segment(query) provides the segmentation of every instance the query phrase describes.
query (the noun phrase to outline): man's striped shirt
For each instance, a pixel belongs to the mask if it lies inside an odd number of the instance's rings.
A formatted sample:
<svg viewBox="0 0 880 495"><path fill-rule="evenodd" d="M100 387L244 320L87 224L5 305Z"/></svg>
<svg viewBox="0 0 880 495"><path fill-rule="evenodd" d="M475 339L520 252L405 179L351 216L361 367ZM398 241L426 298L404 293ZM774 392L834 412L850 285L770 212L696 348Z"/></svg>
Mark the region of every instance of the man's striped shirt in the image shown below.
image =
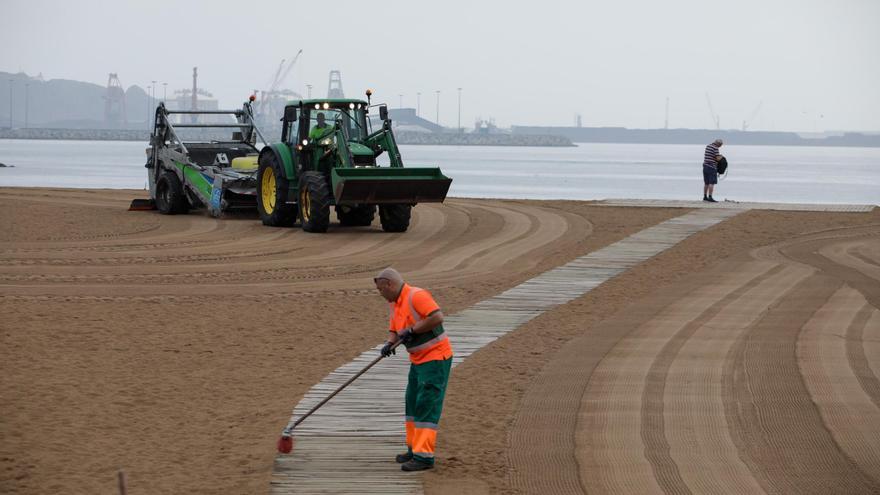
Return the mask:
<svg viewBox="0 0 880 495"><path fill-rule="evenodd" d="M713 143L707 145L705 150L703 166L707 166L713 168L717 168L717 157L719 153L719 147Z"/></svg>

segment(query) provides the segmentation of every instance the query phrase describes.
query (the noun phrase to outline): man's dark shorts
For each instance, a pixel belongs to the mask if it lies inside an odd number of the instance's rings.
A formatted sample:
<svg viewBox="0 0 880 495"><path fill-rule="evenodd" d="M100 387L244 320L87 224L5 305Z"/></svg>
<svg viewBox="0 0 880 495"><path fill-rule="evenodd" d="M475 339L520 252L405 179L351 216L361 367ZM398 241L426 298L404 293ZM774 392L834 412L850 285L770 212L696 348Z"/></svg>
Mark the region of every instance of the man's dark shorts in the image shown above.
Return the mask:
<svg viewBox="0 0 880 495"><path fill-rule="evenodd" d="M704 164L703 169L704 184L717 184L717 169L712 167L706 166Z"/></svg>

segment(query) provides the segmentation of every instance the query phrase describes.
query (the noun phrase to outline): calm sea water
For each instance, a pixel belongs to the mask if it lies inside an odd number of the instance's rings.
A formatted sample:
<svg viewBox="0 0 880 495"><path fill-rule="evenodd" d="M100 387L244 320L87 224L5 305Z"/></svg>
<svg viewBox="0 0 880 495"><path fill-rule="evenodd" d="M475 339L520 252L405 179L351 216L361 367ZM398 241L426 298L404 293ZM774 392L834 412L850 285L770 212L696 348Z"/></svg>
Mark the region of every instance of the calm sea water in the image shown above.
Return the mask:
<svg viewBox="0 0 880 495"><path fill-rule="evenodd" d="M701 166L703 145L610 144L582 144L573 148L400 146L406 166L430 165L440 166L445 174L454 178L450 196L537 199L571 199L590 200L611 198L666 199L700 199L702 192ZM730 162L730 174L717 185L715 198L741 201L880 204L880 148L849 148L742 146L728 144L721 149ZM0 168L0 186L38 186L84 188L146 188L145 142L0 140L0 161L15 168Z"/></svg>

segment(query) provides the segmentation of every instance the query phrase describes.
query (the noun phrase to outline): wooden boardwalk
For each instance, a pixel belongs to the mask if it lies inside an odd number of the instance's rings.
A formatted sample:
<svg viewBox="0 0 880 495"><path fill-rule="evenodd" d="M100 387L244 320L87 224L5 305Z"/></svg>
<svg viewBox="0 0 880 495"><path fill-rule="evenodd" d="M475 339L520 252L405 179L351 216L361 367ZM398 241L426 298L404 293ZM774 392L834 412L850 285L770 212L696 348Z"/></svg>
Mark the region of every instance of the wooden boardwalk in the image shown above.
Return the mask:
<svg viewBox="0 0 880 495"><path fill-rule="evenodd" d="M714 203L705 202L700 200L693 201L683 200L628 199L606 199L595 204L604 206L647 207L718 209L730 209L747 210L751 209L764 210L791 211L838 212L871 212L876 205L846 204L814 204L792 203L748 202L729 201L725 200Z"/></svg>
<svg viewBox="0 0 880 495"><path fill-rule="evenodd" d="M270 493L275 494L311 494L324 493L345 494L422 494L421 476L416 473L402 473L393 456L404 451L403 398L407 378L408 362L405 353L383 360L300 425L294 432L295 444L292 454L276 456ZM449 333L455 353L453 365L457 365L477 350L542 313L577 298L625 270L660 253L691 235L744 211L739 208L698 209L654 226L551 270L456 314L447 316L444 326ZM309 391L294 409L291 423L377 356L378 346L334 371Z"/></svg>

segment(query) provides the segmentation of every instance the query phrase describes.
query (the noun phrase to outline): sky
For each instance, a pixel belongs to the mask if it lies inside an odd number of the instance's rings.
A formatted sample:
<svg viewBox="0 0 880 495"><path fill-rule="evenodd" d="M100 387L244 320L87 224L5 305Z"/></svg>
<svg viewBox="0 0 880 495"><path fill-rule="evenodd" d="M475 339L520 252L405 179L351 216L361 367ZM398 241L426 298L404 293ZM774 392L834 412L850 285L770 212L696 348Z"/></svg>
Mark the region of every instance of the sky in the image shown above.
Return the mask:
<svg viewBox="0 0 880 495"><path fill-rule="evenodd" d="M304 51L283 86L305 95L311 83L313 96L326 96L329 71L340 70L346 97L361 97L368 87L374 91L373 102L417 108L423 117L450 127L471 127L477 118L493 119L497 125L574 125L579 114L584 126L665 127L667 98L669 128L715 128L711 106L722 128L759 130L822 131L880 131L880 0L601 1L405 1L357 2L345 0L268 2L159 0L1 0L0 13L0 71L42 74L45 79L73 79L105 85L110 72L117 73L124 87L168 83L168 90L191 87L192 66L199 67L199 83L228 108L237 107L255 89L267 89L281 61Z"/></svg>

